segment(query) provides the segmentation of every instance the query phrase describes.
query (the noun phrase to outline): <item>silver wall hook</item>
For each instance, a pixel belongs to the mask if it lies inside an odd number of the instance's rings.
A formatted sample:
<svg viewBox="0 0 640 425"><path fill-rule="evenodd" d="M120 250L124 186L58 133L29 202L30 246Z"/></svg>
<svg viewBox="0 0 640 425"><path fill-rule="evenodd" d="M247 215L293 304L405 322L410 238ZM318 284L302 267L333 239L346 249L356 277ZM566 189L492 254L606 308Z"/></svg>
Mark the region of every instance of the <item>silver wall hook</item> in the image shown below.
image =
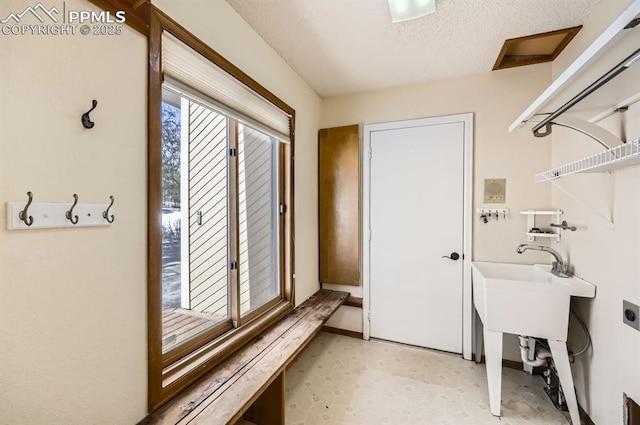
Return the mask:
<svg viewBox="0 0 640 425"><path fill-rule="evenodd" d="M28 216L28 211L29 207L31 204L33 199L33 195L32 192L28 191L27 193L28 199L27 203L22 211L19 212L18 217L26 224L24 225L31 226L33 223L33 217L29 215Z"/></svg>
<svg viewBox="0 0 640 425"><path fill-rule="evenodd" d="M66 212L65 216L73 225L77 224L79 219L77 215L73 216L73 211L78 202L78 196L77 194L73 194L74 200L74 202L69 210Z"/></svg>
<svg viewBox="0 0 640 425"><path fill-rule="evenodd" d="M110 224L114 222L115 218L113 214L112 213L109 217L109 211L112 206L113 206L114 202L114 196L110 196L110 199L111 201L109 205L102 215L105 220Z"/></svg>

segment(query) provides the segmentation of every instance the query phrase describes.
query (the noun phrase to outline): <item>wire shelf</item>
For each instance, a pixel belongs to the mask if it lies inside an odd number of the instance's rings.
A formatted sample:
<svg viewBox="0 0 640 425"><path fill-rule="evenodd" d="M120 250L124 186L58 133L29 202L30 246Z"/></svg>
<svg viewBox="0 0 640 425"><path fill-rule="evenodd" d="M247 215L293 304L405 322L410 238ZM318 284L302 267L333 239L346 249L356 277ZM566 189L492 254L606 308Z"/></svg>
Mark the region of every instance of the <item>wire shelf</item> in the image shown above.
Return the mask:
<svg viewBox="0 0 640 425"><path fill-rule="evenodd" d="M574 162L537 174L534 178L534 183L539 183L556 179L569 175L579 173L589 173L604 172L636 166L640 166L640 139L635 140Z"/></svg>

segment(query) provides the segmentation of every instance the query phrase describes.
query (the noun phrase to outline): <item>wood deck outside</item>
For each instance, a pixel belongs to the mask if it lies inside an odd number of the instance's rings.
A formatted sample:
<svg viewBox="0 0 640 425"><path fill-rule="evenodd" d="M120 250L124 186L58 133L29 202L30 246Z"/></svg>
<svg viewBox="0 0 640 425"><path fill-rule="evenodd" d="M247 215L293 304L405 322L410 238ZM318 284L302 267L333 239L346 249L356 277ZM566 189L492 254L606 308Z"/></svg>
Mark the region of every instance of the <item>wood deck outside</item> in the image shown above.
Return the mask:
<svg viewBox="0 0 640 425"><path fill-rule="evenodd" d="M210 327L221 322L224 318L179 308L171 308L163 310L163 351L166 351L181 343L206 330Z"/></svg>

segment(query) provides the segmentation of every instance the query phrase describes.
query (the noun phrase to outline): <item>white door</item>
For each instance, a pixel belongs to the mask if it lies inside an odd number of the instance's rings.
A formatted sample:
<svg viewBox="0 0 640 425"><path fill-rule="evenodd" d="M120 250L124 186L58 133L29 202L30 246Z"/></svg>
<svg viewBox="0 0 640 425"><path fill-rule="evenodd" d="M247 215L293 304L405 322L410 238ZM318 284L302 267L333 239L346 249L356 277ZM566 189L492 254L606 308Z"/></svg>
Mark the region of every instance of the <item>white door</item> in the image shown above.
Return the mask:
<svg viewBox="0 0 640 425"><path fill-rule="evenodd" d="M370 137L370 153L369 207L371 235L369 251L370 325L370 336L377 338L457 353L462 353L464 213L464 133L465 127L463 122L448 123L372 131ZM460 256L457 260L442 257L447 256L456 258L453 252Z"/></svg>

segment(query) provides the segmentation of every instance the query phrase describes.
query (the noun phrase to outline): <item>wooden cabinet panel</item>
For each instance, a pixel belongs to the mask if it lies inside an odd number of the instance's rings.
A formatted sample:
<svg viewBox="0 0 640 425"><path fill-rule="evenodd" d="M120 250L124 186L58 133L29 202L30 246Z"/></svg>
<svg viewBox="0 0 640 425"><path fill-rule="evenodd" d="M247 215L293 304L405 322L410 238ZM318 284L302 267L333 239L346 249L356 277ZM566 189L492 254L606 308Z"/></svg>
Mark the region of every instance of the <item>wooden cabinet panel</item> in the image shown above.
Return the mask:
<svg viewBox="0 0 640 425"><path fill-rule="evenodd" d="M319 130L319 245L320 283L326 283L359 286L360 280L359 229L360 225L359 142L359 125L341 127Z"/></svg>

